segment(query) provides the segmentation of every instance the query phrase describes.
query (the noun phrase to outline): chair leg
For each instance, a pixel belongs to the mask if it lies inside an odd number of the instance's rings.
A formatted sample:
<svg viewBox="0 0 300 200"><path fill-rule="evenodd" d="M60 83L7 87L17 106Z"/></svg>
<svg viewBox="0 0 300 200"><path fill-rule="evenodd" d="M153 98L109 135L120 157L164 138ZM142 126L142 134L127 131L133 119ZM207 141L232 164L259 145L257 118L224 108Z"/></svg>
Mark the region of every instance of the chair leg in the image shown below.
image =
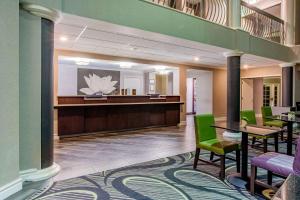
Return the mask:
<svg viewBox="0 0 300 200"><path fill-rule="evenodd" d="M270 185L271 187L272 183L272 172L270 171L268 171L267 176L267 181L268 185Z"/></svg>
<svg viewBox="0 0 300 200"><path fill-rule="evenodd" d="M252 137L252 143L251 147L254 148L254 145L256 141L256 137Z"/></svg>
<svg viewBox="0 0 300 200"><path fill-rule="evenodd" d="M284 136L282 131L280 134L281 134L281 141L285 140L284 139Z"/></svg>
<svg viewBox="0 0 300 200"><path fill-rule="evenodd" d="M253 196L255 192L255 184L257 171L257 167L253 165L251 165L251 174L250 187L250 191Z"/></svg>
<svg viewBox="0 0 300 200"><path fill-rule="evenodd" d="M200 153L200 148L196 148L196 151L194 161L193 169L196 169L197 167L198 162Z"/></svg>
<svg viewBox="0 0 300 200"><path fill-rule="evenodd" d="M276 152L278 152L278 135L277 133L274 137L275 153Z"/></svg>
<svg viewBox="0 0 300 200"><path fill-rule="evenodd" d="M267 150L268 146L267 139L263 139L263 147L264 153L267 153L268 149Z"/></svg>
<svg viewBox="0 0 300 200"><path fill-rule="evenodd" d="M221 155L220 158L220 169L221 167L220 172L220 179L223 180L224 180L225 176L225 155Z"/></svg>
<svg viewBox="0 0 300 200"><path fill-rule="evenodd" d="M210 157L210 161L212 161L214 157L214 152L211 152Z"/></svg>
<svg viewBox="0 0 300 200"><path fill-rule="evenodd" d="M240 173L240 150L237 150L236 153L236 165L237 173Z"/></svg>

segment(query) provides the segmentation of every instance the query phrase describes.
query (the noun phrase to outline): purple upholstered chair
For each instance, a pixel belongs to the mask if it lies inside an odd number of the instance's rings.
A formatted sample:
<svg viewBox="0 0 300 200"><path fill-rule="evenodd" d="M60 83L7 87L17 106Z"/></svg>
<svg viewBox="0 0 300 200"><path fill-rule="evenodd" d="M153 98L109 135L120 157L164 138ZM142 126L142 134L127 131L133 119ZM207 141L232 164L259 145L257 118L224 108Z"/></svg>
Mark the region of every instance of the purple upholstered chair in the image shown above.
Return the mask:
<svg viewBox="0 0 300 200"><path fill-rule="evenodd" d="M264 169L268 171L268 185L272 185L272 176L273 174L277 176L285 178L290 174L292 173L296 175L300 176L300 139L298 139L297 142L297 146L295 154L295 157L282 154L274 152L269 152L253 158L251 160L251 181L250 186L251 194L254 194L255 184L256 182L257 168L261 168Z"/></svg>

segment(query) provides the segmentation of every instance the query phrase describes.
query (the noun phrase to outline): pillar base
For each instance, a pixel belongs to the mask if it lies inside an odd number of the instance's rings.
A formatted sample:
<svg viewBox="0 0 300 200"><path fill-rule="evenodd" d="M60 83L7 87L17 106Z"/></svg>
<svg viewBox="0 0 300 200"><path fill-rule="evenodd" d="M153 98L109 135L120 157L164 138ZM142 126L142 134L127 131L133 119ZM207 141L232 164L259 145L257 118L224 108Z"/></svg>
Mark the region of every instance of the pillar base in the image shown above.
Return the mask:
<svg viewBox="0 0 300 200"><path fill-rule="evenodd" d="M225 131L224 133L223 131L223 136L225 140L228 140L241 141L242 135L242 133L238 132L240 133L235 132Z"/></svg>
<svg viewBox="0 0 300 200"><path fill-rule="evenodd" d="M34 182L48 179L53 177L57 175L59 172L61 168L60 167L58 164L54 163L53 165L47 168L41 170L33 169L25 170L20 172L20 176L23 181L27 181Z"/></svg>

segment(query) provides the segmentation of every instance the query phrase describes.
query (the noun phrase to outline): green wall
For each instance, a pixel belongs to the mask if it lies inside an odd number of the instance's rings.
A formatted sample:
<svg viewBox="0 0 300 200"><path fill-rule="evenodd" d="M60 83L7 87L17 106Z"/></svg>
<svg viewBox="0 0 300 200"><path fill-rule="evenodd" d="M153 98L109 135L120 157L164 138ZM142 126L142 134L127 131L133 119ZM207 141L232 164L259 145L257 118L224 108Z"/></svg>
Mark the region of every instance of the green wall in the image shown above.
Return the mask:
<svg viewBox="0 0 300 200"><path fill-rule="evenodd" d="M20 138L20 170L37 169L41 169L41 18L30 14L26 11L20 10L20 67Z"/></svg>
<svg viewBox="0 0 300 200"><path fill-rule="evenodd" d="M246 53L252 54L269 58L273 58L287 62L294 60L296 56L290 48L279 44L252 36L248 33L241 30L236 30L226 27L179 12L178 11L140 0L128 0L124 1L116 0L88 0L84 1L80 0L62 0L62 11L67 13L81 16L105 21L117 24L163 34L180 38L233 50L240 50Z"/></svg>
<svg viewBox="0 0 300 200"><path fill-rule="evenodd" d="M248 33L241 30L236 30L226 27L182 13L178 11L157 5L145 0L46 0L21 0L21 2L27 2L36 3L48 7L54 8L66 13L109 22L116 24L140 29L163 34L202 43L220 47L230 50L240 50L247 53L264 57L281 60L285 62L290 62L295 60L296 56L291 48L259 38L252 36Z"/></svg>
<svg viewBox="0 0 300 200"><path fill-rule="evenodd" d="M0 37L1 35L0 44L0 102L0 159L1 162L0 167L0 187L17 179L19 175L19 58L19 11L18 0L0 0Z"/></svg>

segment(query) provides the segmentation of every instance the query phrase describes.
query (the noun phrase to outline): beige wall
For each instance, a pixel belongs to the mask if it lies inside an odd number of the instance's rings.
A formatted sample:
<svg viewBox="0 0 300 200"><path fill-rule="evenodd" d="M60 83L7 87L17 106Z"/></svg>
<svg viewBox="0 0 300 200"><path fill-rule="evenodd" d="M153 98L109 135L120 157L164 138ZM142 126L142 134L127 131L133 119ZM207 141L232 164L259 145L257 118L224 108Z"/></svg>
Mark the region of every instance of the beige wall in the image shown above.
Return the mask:
<svg viewBox="0 0 300 200"><path fill-rule="evenodd" d="M253 98L253 108L256 114L261 114L261 108L263 105L263 78L255 78L253 81L253 93L255 96L255 98Z"/></svg>
<svg viewBox="0 0 300 200"><path fill-rule="evenodd" d="M280 76L281 78L281 67L279 66L271 66L269 67L261 67L257 68L243 69L241 72L241 77L244 78L252 78L265 77Z"/></svg>
<svg viewBox="0 0 300 200"><path fill-rule="evenodd" d="M182 102L184 102L184 105L181 106L181 108L180 121L186 121L186 91L187 87L186 84L187 72L187 68L183 66L182 65L179 69L180 85L180 97Z"/></svg>
<svg viewBox="0 0 300 200"><path fill-rule="evenodd" d="M213 114L217 117L222 117L226 116L227 108L227 71L223 69L215 69L213 72Z"/></svg>

